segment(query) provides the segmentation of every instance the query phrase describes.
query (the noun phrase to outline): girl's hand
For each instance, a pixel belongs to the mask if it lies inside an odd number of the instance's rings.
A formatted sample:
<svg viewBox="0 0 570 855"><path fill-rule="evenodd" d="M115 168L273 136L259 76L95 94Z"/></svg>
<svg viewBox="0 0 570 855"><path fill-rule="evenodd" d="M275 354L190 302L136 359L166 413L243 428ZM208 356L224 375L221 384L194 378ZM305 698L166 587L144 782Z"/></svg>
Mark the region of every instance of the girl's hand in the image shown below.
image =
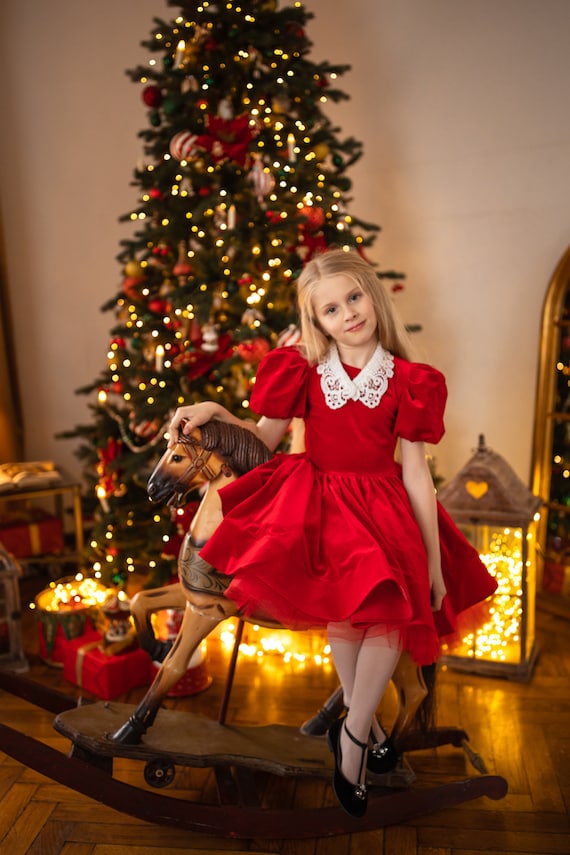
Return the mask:
<svg viewBox="0 0 570 855"><path fill-rule="evenodd" d="M177 443L180 431L185 435L189 435L195 428L209 421L219 415L220 407L217 403L205 401L197 404L184 406L177 409L168 427L169 438L168 443L168 448L172 448Z"/></svg>
<svg viewBox="0 0 570 855"><path fill-rule="evenodd" d="M439 611L441 608L443 600L447 593L440 566L432 570L431 566L429 576L430 580L431 602L432 611Z"/></svg>

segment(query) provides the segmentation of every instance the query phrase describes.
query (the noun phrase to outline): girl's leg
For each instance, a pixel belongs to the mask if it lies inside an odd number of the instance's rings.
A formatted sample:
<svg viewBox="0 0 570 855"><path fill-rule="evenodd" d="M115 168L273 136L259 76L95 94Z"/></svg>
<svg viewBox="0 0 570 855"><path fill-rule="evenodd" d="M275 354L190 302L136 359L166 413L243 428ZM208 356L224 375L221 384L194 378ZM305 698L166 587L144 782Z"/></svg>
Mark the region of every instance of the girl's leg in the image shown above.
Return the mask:
<svg viewBox="0 0 570 855"><path fill-rule="evenodd" d="M345 694L345 703L350 706L346 722L350 731L360 742L368 743L371 729L374 725L376 711L388 685L398 661L401 652L398 643L398 639L367 632L362 636L360 641L350 640L347 632L337 631L341 628L336 625L329 627L329 640L333 656ZM343 730L341 734L342 774L353 783L357 783L361 764L361 751L346 735ZM377 737L377 741L381 742L383 738Z"/></svg>
<svg viewBox="0 0 570 855"><path fill-rule="evenodd" d="M335 624L328 624L328 639L335 668L343 689L343 700L346 707L350 707L352 695L358 657L361 645L365 635L365 631L356 629L348 622Z"/></svg>
<svg viewBox="0 0 570 855"><path fill-rule="evenodd" d="M375 719L376 711L389 683L400 656L400 650L385 643L379 645L377 637L371 639L365 638L361 646L358 658L351 702L346 723L352 734L360 741L367 742ZM353 782L357 782L361 757L358 748L341 732L342 770L346 778Z"/></svg>

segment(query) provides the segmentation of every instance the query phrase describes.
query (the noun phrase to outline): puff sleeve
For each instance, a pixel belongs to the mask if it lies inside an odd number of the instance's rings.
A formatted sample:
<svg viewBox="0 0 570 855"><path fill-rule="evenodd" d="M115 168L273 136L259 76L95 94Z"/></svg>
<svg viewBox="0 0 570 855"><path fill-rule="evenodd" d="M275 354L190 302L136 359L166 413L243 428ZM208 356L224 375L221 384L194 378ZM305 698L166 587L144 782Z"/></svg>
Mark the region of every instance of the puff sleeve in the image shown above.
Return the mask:
<svg viewBox="0 0 570 855"><path fill-rule="evenodd" d="M270 418L287 419L296 417L303 418L306 412L307 390L309 371L308 363L295 346L284 346L268 352L259 365L250 401L250 407L253 412Z"/></svg>
<svg viewBox="0 0 570 855"><path fill-rule="evenodd" d="M401 394L395 426L395 433L405 439L414 442L421 441L431 443L438 443L445 431L443 418L447 396L447 389L444 376L433 367L418 363L408 363L408 374Z"/></svg>

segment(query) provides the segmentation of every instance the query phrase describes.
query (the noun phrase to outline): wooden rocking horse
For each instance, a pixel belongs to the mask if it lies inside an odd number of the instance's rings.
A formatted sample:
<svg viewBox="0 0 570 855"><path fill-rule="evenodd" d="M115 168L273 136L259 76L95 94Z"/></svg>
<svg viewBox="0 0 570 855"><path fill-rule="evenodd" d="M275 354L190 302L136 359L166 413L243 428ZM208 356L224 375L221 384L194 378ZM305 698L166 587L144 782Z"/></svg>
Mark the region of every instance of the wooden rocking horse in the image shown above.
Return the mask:
<svg viewBox="0 0 570 855"><path fill-rule="evenodd" d="M187 436L180 435L177 444L163 454L148 483L149 497L155 502L167 500L171 507L180 507L196 482L208 485L179 553L177 584L140 593L133 599L132 609L141 645L154 657L163 653L150 624L152 612L170 608L184 608L181 628L154 681L138 706L106 702L67 710L56 717L54 727L73 742L67 763L43 761L48 748L27 746L27 757L35 768L126 813L160 823L231 837L299 838L325 836L377 828L482 796L498 799L506 794L506 782L501 777L484 774L427 788L413 788L414 773L404 760L394 772L378 777L379 788L369 800L368 811L361 820L348 816L339 805L325 804L318 808L272 808L260 799L254 776L260 774L331 779L333 764L325 739L319 738L344 709L338 689L313 718L302 726L237 727L225 725L225 715L240 638L238 631L219 722L185 711L161 709L163 699L187 670L193 652L213 628L228 617L240 618L235 604L225 595L229 580L201 559L198 552L222 520L219 488L270 457L270 453L250 430L213 420ZM469 750L466 733L456 728L412 728L418 709L428 694L422 671L403 655L393 678L400 708L391 735L401 752L447 744L463 747L479 772L486 772L478 756ZM213 768L218 792L218 804L159 796L113 779L113 758L120 756L145 761L144 778L152 787L163 787L173 781L175 765ZM260 625L278 626L265 614L250 618Z"/></svg>
<svg viewBox="0 0 570 855"><path fill-rule="evenodd" d="M127 723L112 736L115 741L135 745L153 722L165 696L185 673L194 652L206 636L222 621L231 617L240 617L234 603L224 595L231 579L212 568L197 554L222 520L222 511L218 492L223 486L271 457L271 453L252 431L219 421L210 421L187 436L181 433L175 446L164 453L149 479L147 490L152 502L166 501L170 507L179 508L184 504L189 491L199 483L207 483L207 489L183 542L178 559L179 583L140 593L133 598L131 609L140 644L156 660L162 657L161 643L155 639L151 621L152 613L165 609L185 609L182 624L175 642L167 654L151 687ZM422 671L404 653L393 677L399 708L392 735L395 740L402 737L415 720L418 709L429 693ZM315 717L302 725L302 732L321 736L344 709L340 688L324 704ZM241 618L219 718L224 723L243 626ZM264 627L280 627L278 623L265 614L257 613L247 620Z"/></svg>

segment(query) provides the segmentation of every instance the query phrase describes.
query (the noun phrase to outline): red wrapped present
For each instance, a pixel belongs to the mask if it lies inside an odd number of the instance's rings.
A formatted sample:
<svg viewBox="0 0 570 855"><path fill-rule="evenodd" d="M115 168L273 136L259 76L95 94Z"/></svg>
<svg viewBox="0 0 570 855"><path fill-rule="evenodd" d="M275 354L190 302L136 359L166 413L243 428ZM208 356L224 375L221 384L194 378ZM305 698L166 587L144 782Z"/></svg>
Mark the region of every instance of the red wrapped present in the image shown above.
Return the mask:
<svg viewBox="0 0 570 855"><path fill-rule="evenodd" d="M60 553L64 550L63 526L61 519L48 513L42 509L31 507L24 512L4 514L0 517L0 541L6 550L18 558L25 558L36 555Z"/></svg>
<svg viewBox="0 0 570 855"><path fill-rule="evenodd" d="M98 632L78 639L67 644L63 663L65 679L103 700L109 700L138 687L150 684L154 676L151 659L145 651L138 647L118 655L108 655L104 652L103 638Z"/></svg>
<svg viewBox="0 0 570 855"><path fill-rule="evenodd" d="M209 688L212 683L212 678L209 673L206 660L204 659L200 663L193 667L189 667L185 673L170 690L167 694L167 697L188 697L202 692ZM153 679L159 673L160 665L152 662Z"/></svg>
<svg viewBox="0 0 570 855"><path fill-rule="evenodd" d="M48 664L61 667L64 662L69 644L75 640L80 641L94 635L95 623L93 611L88 608L67 612L50 612L37 610L38 621L37 622L40 657Z"/></svg>
<svg viewBox="0 0 570 855"><path fill-rule="evenodd" d="M78 573L74 576L68 576L52 582L35 597L33 605L37 619L40 656L49 664L62 666L67 643L99 629L104 619L102 605L113 593L113 589L107 588L97 580Z"/></svg>

